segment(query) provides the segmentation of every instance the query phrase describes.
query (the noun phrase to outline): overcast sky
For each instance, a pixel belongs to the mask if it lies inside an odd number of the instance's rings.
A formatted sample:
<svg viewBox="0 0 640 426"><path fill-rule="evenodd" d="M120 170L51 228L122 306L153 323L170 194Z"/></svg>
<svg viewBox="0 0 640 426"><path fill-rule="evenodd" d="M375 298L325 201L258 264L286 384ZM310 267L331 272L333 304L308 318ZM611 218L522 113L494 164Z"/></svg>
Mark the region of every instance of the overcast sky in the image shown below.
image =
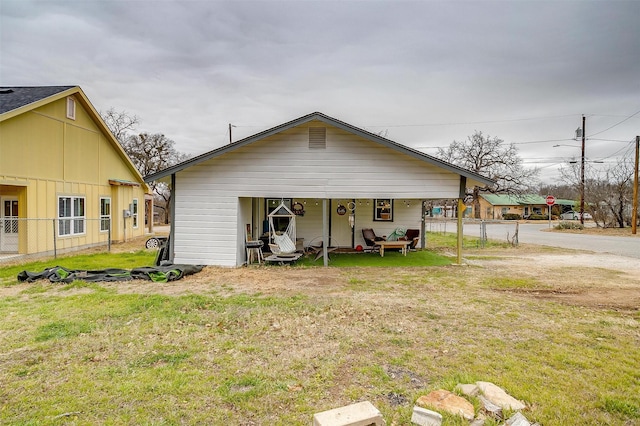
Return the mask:
<svg viewBox="0 0 640 426"><path fill-rule="evenodd" d="M112 108L140 117L138 132L162 133L174 140L179 151L196 155L229 143L228 124L233 124L234 141L307 114L318 111L430 154L456 140L464 140L476 130L517 144L526 165L542 167L541 179L548 181L557 176L558 165L580 155L579 143L572 140L584 114L587 118L587 159L610 161L621 155L631 155L632 141L640 129L640 1L277 1L182 1L98 0L56 1L0 0L0 84L4 86L79 85L99 112Z"/></svg>

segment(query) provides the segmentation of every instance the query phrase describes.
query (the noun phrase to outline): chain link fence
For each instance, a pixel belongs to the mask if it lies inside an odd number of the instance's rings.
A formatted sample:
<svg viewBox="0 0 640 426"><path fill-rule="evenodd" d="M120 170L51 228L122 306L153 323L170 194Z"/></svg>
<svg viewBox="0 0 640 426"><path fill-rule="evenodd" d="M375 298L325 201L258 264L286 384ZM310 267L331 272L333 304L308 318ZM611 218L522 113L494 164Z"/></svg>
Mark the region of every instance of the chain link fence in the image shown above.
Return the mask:
<svg viewBox="0 0 640 426"><path fill-rule="evenodd" d="M73 218L69 219L51 218L0 218L0 262L4 259L22 257L36 257L51 256L56 257L60 254L96 247L107 251L111 251L111 222L109 218Z"/></svg>
<svg viewBox="0 0 640 426"><path fill-rule="evenodd" d="M475 247L485 248L488 240L506 242L516 247L519 242L518 238L519 224L517 221L494 220L486 220L465 218L463 222L463 231L465 236L478 237L477 243L473 243ZM442 234L451 233L457 233L457 219L445 218L441 219L435 218L425 220L425 232L430 233Z"/></svg>
<svg viewBox="0 0 640 426"><path fill-rule="evenodd" d="M519 222L512 220L482 220L478 219L474 220L466 219L464 223L464 235L469 236L474 236L479 237L478 246L484 248L489 239L502 242L504 241L514 246L518 246L519 242Z"/></svg>

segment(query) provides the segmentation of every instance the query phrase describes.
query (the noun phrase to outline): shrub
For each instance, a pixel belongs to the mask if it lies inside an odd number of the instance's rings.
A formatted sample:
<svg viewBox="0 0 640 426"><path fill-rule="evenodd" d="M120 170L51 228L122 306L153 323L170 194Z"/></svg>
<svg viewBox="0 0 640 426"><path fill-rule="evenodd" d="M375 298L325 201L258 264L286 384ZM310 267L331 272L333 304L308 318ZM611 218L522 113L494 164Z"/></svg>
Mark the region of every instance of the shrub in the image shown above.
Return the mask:
<svg viewBox="0 0 640 426"><path fill-rule="evenodd" d="M522 219L521 215L514 213L506 213L502 215L502 219L505 220L518 220Z"/></svg>
<svg viewBox="0 0 640 426"><path fill-rule="evenodd" d="M582 230L585 228L584 227L581 223L577 222L561 221L557 226L556 224L555 229L561 230L564 229L573 229Z"/></svg>
<svg viewBox="0 0 640 426"><path fill-rule="evenodd" d="M549 216L545 214L532 214L527 218L530 220L548 220L549 218Z"/></svg>

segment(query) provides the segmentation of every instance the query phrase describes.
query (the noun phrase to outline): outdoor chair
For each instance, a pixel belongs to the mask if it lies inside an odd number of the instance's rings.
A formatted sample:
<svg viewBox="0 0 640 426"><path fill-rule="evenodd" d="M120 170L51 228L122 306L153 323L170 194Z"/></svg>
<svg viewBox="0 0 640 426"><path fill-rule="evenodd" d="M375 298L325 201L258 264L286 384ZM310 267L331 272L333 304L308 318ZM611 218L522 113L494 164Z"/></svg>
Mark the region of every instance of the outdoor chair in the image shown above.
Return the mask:
<svg viewBox="0 0 640 426"><path fill-rule="evenodd" d="M370 228L362 228L362 232L365 243L367 247L367 251L373 252L379 250L375 244L376 241L383 241L387 238L377 236L374 231Z"/></svg>
<svg viewBox="0 0 640 426"><path fill-rule="evenodd" d="M407 229L405 235L404 239L408 241L411 241L411 243L408 247L409 250L415 250L417 245L419 241L420 230L416 229Z"/></svg>

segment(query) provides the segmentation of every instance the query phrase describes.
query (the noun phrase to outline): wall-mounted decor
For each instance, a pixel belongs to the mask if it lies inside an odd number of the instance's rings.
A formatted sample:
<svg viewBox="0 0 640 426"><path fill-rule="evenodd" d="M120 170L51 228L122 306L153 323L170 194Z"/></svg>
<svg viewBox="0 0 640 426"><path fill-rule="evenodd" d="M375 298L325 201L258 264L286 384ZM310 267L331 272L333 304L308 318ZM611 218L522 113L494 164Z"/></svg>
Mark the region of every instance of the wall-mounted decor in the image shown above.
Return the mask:
<svg viewBox="0 0 640 426"><path fill-rule="evenodd" d="M374 221L393 221L393 199L374 199Z"/></svg>

